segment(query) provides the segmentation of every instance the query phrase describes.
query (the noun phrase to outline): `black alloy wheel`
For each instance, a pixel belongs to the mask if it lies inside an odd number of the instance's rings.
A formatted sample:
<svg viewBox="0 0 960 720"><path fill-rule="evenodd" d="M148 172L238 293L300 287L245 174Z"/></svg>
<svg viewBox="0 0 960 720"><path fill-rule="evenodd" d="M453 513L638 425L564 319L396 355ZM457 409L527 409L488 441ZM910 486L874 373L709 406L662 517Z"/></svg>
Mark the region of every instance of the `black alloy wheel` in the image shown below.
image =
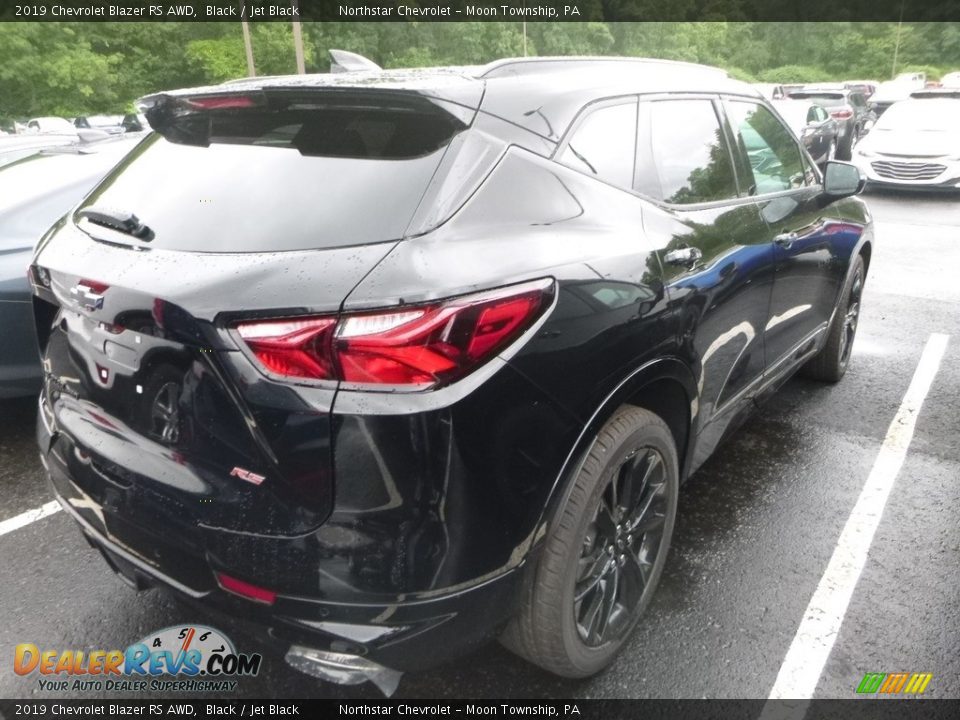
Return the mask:
<svg viewBox="0 0 960 720"><path fill-rule="evenodd" d="M632 625L644 594L649 587L654 565L662 543L667 507L665 468L663 457L655 448L646 447L629 453L612 477L598 504L593 520L584 538L574 590L574 609L579 635L588 646L597 647L621 635Z"/></svg>
<svg viewBox="0 0 960 720"><path fill-rule="evenodd" d="M500 639L509 649L549 671L565 677L588 677L610 664L649 605L662 573L675 524L679 482L679 466L674 435L661 417L646 409L625 404L611 417L595 437L567 491L546 538L537 563L528 576L518 613Z"/></svg>

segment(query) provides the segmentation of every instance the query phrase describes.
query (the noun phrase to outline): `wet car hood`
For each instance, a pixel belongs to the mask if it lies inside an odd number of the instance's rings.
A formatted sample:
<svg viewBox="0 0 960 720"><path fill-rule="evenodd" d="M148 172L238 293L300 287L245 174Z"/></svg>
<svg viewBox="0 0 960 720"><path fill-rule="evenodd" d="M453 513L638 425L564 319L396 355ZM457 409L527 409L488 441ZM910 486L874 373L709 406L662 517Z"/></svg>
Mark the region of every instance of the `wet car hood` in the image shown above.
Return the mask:
<svg viewBox="0 0 960 720"><path fill-rule="evenodd" d="M960 157L960 130L952 131L900 131L875 129L862 144L862 149L883 154L910 157Z"/></svg>

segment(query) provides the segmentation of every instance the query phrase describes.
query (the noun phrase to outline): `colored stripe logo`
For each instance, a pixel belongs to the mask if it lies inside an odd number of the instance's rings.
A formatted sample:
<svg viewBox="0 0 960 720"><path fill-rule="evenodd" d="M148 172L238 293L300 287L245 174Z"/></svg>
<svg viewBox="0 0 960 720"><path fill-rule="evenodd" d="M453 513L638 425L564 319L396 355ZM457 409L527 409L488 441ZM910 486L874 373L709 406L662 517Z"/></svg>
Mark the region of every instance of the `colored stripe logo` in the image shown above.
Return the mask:
<svg viewBox="0 0 960 720"><path fill-rule="evenodd" d="M866 673L855 691L860 694L911 694L918 695L923 694L932 678L932 673Z"/></svg>

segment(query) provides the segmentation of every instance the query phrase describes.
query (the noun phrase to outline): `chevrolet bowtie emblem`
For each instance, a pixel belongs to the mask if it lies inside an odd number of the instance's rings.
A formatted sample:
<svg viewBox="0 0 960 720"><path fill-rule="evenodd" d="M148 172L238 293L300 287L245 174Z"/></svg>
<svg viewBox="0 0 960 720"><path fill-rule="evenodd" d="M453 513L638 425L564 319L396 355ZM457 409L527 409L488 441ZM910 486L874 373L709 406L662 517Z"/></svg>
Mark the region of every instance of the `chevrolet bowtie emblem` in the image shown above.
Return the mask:
<svg viewBox="0 0 960 720"><path fill-rule="evenodd" d="M71 295L77 299L83 308L91 311L103 308L104 299L102 294L97 294L94 290L87 286L82 284L78 284L70 289Z"/></svg>

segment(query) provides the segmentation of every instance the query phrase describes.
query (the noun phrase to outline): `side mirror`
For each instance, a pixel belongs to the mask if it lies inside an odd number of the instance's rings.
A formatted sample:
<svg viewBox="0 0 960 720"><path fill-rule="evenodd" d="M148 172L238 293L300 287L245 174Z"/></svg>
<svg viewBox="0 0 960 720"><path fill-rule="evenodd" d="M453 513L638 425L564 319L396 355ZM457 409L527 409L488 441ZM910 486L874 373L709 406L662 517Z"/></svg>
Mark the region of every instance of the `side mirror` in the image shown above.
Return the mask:
<svg viewBox="0 0 960 720"><path fill-rule="evenodd" d="M861 137L862 137L869 133L875 124L876 120L872 118L865 122L861 132Z"/></svg>
<svg viewBox="0 0 960 720"><path fill-rule="evenodd" d="M831 160L827 162L824 175L824 193L828 196L834 198L841 198L858 194L865 188L866 180L855 165L845 162Z"/></svg>

